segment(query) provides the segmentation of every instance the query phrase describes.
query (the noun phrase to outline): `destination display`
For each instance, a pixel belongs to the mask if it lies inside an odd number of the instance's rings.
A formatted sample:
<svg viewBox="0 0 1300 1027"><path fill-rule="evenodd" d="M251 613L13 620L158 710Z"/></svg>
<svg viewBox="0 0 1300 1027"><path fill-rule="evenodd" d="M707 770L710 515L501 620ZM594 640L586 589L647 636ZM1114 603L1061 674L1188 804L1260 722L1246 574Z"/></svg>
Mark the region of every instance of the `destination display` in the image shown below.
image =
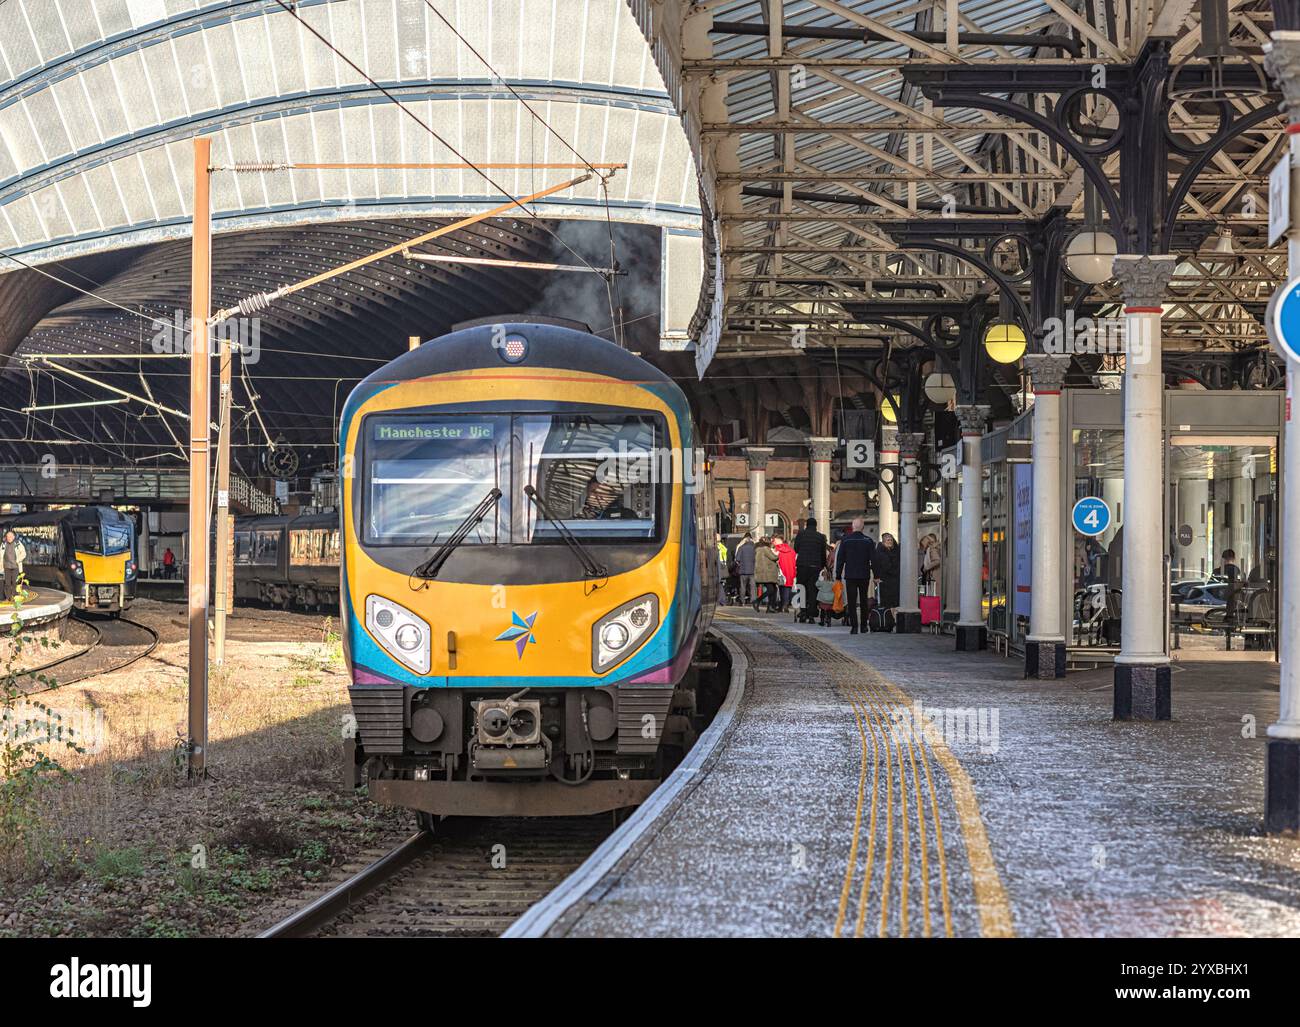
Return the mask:
<svg viewBox="0 0 1300 1027"><path fill-rule="evenodd" d="M490 422L465 422L460 423L425 424L405 423L382 423L375 425L373 435L374 441L480 441L493 439L495 426Z"/></svg>

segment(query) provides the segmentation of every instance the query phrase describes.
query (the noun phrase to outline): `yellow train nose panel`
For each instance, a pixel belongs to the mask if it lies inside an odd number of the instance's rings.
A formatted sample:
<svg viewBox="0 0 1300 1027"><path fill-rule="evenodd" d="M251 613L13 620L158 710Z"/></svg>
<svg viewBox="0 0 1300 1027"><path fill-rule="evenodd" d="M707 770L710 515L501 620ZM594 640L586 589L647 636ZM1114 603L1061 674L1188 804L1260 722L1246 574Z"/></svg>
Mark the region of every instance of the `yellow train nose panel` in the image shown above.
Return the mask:
<svg viewBox="0 0 1300 1027"><path fill-rule="evenodd" d="M74 556L83 565L83 580L89 584L119 584L125 581L127 564L131 559L131 553L126 553L109 556L103 556L77 551Z"/></svg>

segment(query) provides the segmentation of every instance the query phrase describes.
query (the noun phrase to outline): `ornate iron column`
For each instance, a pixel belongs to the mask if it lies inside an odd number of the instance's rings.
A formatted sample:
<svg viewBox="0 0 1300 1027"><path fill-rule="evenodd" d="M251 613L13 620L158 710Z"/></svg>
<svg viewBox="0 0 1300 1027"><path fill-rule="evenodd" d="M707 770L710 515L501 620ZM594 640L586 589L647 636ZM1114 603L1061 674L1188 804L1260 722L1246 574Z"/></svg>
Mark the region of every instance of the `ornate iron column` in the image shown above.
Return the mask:
<svg viewBox="0 0 1300 1027"><path fill-rule="evenodd" d="M811 513L817 519L817 528L829 537L831 514L831 462L838 447L838 438L812 437L808 441L810 453L810 479Z"/></svg>
<svg viewBox="0 0 1300 1027"><path fill-rule="evenodd" d="M1123 255L1116 257L1114 275L1125 302L1124 443L1121 646L1114 670L1114 717L1118 720L1167 720L1171 718L1170 669L1166 651L1165 618L1168 603L1163 570L1165 546L1163 499L1163 410L1164 378L1161 360L1161 307L1177 258Z"/></svg>
<svg viewBox="0 0 1300 1027"><path fill-rule="evenodd" d="M1286 374L1286 417L1283 437L1281 556L1277 616L1280 668L1280 708L1277 722L1268 727L1265 797L1265 828L1271 832L1300 830L1300 431L1293 413L1297 366L1288 359ZM1300 275L1300 31L1275 31L1265 60L1267 71L1283 89L1288 126L1290 165L1290 228L1287 234L1289 275ZM1300 29L1294 3L1288 19L1277 18L1279 24ZM1282 5L1274 4L1275 16Z"/></svg>
<svg viewBox="0 0 1300 1027"><path fill-rule="evenodd" d="M1066 665L1066 644L1061 622L1062 584L1061 521L1062 456L1061 452L1062 388L1071 360L1069 355L1034 353L1023 358L1030 373L1033 392L1032 507L1031 604L1029 633L1026 642L1025 676L1043 679L1064 678Z"/></svg>
<svg viewBox="0 0 1300 1027"><path fill-rule="evenodd" d="M879 482L877 495L878 511L877 541L886 532L898 538L898 527L893 490L898 484L898 428L891 426L883 426L881 432L881 446L878 463L881 471L888 467L893 475L893 479L888 485L883 480Z"/></svg>
<svg viewBox="0 0 1300 1027"><path fill-rule="evenodd" d="M744 449L748 467L749 507L751 529L761 536L765 531L766 495L765 474L768 462L774 452L774 447L750 446Z"/></svg>
<svg viewBox="0 0 1300 1027"><path fill-rule="evenodd" d="M900 577L899 606L896 615L896 632L901 633L919 633L921 626L918 582L919 568L918 497L920 473L919 457L924 439L923 432L899 432L898 439L900 462L898 484L899 491L898 534Z"/></svg>
<svg viewBox="0 0 1300 1027"><path fill-rule="evenodd" d="M987 631L982 611L983 526L981 437L991 409L983 405L958 405L956 411L962 434L962 449L960 531L960 600L959 617L956 627L956 651L978 651L987 648Z"/></svg>

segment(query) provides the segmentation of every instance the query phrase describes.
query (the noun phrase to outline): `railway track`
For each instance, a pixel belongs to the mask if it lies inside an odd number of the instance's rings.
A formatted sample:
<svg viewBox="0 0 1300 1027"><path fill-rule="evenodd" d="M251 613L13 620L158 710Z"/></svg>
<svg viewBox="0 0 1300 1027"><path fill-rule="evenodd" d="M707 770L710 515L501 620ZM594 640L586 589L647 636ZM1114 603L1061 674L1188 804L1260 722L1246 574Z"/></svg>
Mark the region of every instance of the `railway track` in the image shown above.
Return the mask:
<svg viewBox="0 0 1300 1027"><path fill-rule="evenodd" d="M620 820L607 813L591 816L539 818L453 818L442 821L433 833L417 833L272 927L258 937L497 937L581 866L615 830ZM696 688L704 724L711 723L730 689L730 656L718 642L694 664L700 673Z"/></svg>
<svg viewBox="0 0 1300 1027"><path fill-rule="evenodd" d="M611 814L583 817L527 819L459 819L442 822L436 834L417 833L356 874L263 933L258 937L496 937L580 865L615 828Z"/></svg>
<svg viewBox="0 0 1300 1027"><path fill-rule="evenodd" d="M77 622L89 627L96 635L88 645L76 652L64 655L41 665L22 672L23 678L34 682L38 677L55 679L54 683L39 682L39 687L24 689L25 694L32 695L73 684L98 676L124 669L151 654L160 642L158 632L145 624L124 618L94 620L78 617ZM106 655L109 649L124 648L134 649L142 646L139 652ZM142 633L145 637L138 642L129 641L129 634ZM58 674L50 674L58 668Z"/></svg>

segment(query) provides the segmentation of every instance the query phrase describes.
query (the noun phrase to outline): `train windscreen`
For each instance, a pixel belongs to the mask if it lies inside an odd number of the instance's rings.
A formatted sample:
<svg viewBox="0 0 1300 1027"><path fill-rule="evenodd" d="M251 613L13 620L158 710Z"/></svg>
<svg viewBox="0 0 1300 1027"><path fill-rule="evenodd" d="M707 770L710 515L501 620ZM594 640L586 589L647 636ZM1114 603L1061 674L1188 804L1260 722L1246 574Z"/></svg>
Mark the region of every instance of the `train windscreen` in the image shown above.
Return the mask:
<svg viewBox="0 0 1300 1027"><path fill-rule="evenodd" d="M364 538L369 544L428 545L447 539L495 486L506 494L464 540L464 544L487 544L509 541L508 457L511 419L506 416L458 417L438 417L369 419L365 448L365 480L367 488Z"/></svg>
<svg viewBox="0 0 1300 1027"><path fill-rule="evenodd" d="M74 545L77 551L96 555L111 556L129 553L132 547L132 529L129 522L103 519L97 524L74 524L72 528Z"/></svg>
<svg viewBox="0 0 1300 1027"><path fill-rule="evenodd" d="M370 545L433 545L450 538L497 487L502 495L470 530L463 544L559 543L565 531L585 541L648 541L660 538L659 456L663 453L663 421L650 412L374 417L367 419L364 447L363 540ZM532 485L541 503L529 499L523 489Z"/></svg>
<svg viewBox="0 0 1300 1027"><path fill-rule="evenodd" d="M648 414L567 414L517 417L524 477L542 499L545 508L534 510L528 524L526 541L539 542L559 540L560 534L551 517L578 538L593 540L650 540L658 536L657 457L661 450L656 419Z"/></svg>

